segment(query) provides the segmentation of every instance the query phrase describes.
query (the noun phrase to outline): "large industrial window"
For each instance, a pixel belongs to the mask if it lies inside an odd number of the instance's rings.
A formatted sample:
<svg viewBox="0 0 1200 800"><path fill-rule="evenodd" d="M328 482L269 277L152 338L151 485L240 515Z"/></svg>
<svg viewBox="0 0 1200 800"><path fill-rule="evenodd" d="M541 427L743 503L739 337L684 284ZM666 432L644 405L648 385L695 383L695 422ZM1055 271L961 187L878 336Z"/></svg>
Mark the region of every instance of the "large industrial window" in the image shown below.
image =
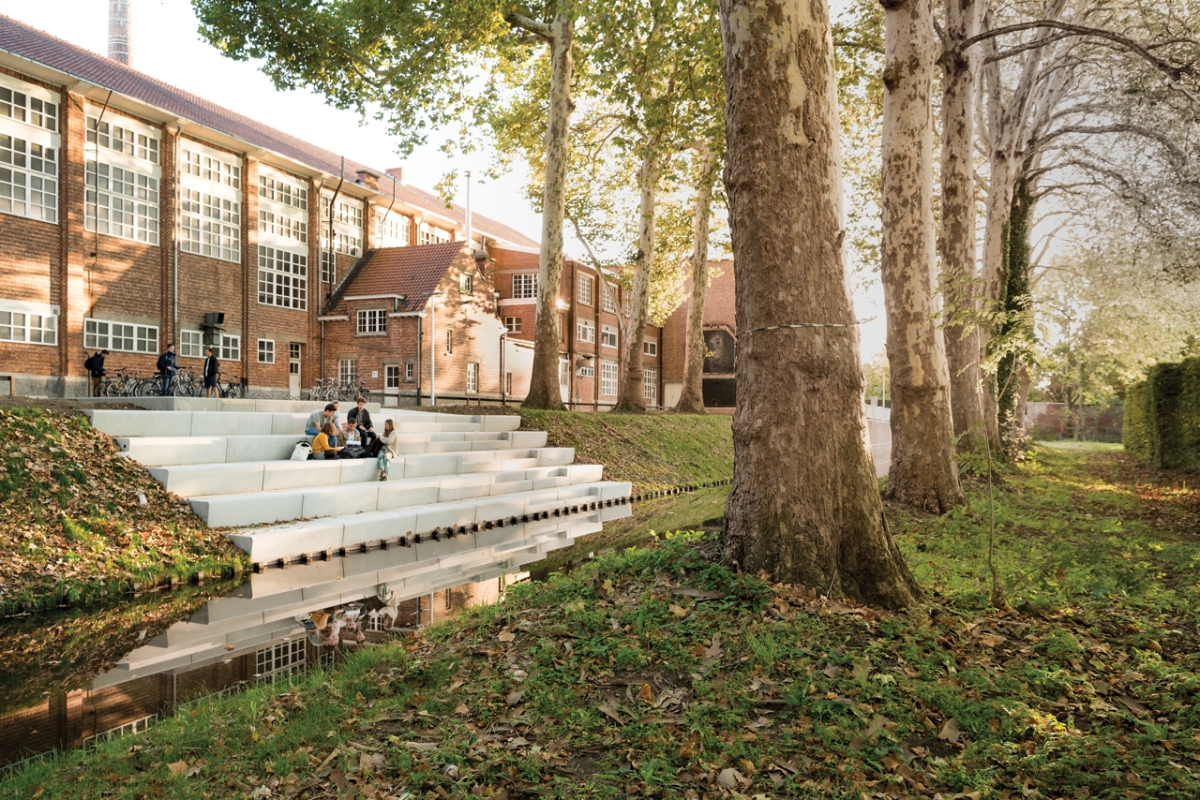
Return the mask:
<svg viewBox="0 0 1200 800"><path fill-rule="evenodd" d="M302 310L307 308L307 257L280 249L259 245L258 300L260 304L271 305Z"/></svg>

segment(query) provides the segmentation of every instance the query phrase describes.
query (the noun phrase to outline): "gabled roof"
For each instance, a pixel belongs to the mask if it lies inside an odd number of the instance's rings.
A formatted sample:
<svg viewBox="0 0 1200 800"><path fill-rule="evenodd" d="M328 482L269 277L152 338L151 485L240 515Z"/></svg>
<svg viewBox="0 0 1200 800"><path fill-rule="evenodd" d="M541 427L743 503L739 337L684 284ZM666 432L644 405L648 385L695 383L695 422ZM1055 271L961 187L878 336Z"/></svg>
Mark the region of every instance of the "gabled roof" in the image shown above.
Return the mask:
<svg viewBox="0 0 1200 800"><path fill-rule="evenodd" d="M389 200L394 190L398 200L449 218L461 225L465 225L465 208L456 204L449 208L437 195L405 184L380 171L347 159L342 173L341 156L189 93L107 58L0 14L0 50L34 62L165 111L175 116L293 160L326 174L355 180L357 171L367 169L380 174L378 194ZM525 246L538 247L536 241L508 226L473 212L472 223L473 229L490 236Z"/></svg>
<svg viewBox="0 0 1200 800"><path fill-rule="evenodd" d="M465 248L463 241L435 244L373 249L359 261L338 287L326 307L325 314L330 315L347 313L344 298L358 296L380 296L403 295L406 299L397 310L404 312L420 311L427 304L430 294L435 291L449 269Z"/></svg>

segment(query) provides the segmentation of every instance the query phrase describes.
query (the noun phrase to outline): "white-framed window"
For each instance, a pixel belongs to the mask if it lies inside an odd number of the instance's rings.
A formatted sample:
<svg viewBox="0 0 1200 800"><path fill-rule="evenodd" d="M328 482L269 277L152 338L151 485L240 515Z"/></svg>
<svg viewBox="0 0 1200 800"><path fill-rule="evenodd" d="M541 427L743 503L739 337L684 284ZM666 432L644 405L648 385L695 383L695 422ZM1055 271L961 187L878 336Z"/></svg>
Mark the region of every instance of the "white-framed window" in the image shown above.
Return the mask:
<svg viewBox="0 0 1200 800"><path fill-rule="evenodd" d="M519 273L512 276L512 282L513 289L512 294L513 298L524 299L536 298L537 294L537 273Z"/></svg>
<svg viewBox="0 0 1200 800"><path fill-rule="evenodd" d="M304 673L306 659L305 638L301 637L271 645L256 652L256 678L265 682L273 682L278 679L296 677Z"/></svg>
<svg viewBox="0 0 1200 800"><path fill-rule="evenodd" d="M577 377L583 377L590 378L594 377L594 366L588 365L578 367L577 372Z"/></svg>
<svg viewBox="0 0 1200 800"><path fill-rule="evenodd" d="M201 331L193 330L180 330L180 357L193 358L202 358L204 355L203 335Z"/></svg>
<svg viewBox="0 0 1200 800"><path fill-rule="evenodd" d="M219 359L226 361L240 361L241 356L240 349L240 336L234 335L222 334L220 338L219 353Z"/></svg>
<svg viewBox="0 0 1200 800"><path fill-rule="evenodd" d="M418 234L418 244L423 245L446 243L451 242L451 233L443 229L432 226L425 223L421 223Z"/></svg>
<svg viewBox="0 0 1200 800"><path fill-rule="evenodd" d="M37 141L31 141L29 136L11 135L7 130L21 127L0 118L0 212L16 215L53 223L57 221L58 182L57 177L57 148ZM38 131L30 131L37 139L57 141L59 136Z"/></svg>
<svg viewBox="0 0 1200 800"><path fill-rule="evenodd" d="M113 117L103 120L90 114L87 118L87 143L136 159L156 165L160 164L159 149L160 132L148 126L118 117Z"/></svg>
<svg viewBox="0 0 1200 800"><path fill-rule="evenodd" d="M320 253L321 267L321 280L323 283L336 284L336 256L323 247Z"/></svg>
<svg viewBox="0 0 1200 800"><path fill-rule="evenodd" d="M180 246L182 251L238 263L241 258L241 158L188 140L181 147L181 190L180 197L181 241Z"/></svg>
<svg viewBox="0 0 1200 800"><path fill-rule="evenodd" d="M512 372L506 372L505 377L505 394L512 395Z"/></svg>
<svg viewBox="0 0 1200 800"><path fill-rule="evenodd" d="M643 347L643 353L647 356L657 356L658 352L658 339L644 338Z"/></svg>
<svg viewBox="0 0 1200 800"><path fill-rule="evenodd" d="M357 311L357 335L385 333L386 327L387 311L384 309L369 309Z"/></svg>
<svg viewBox="0 0 1200 800"><path fill-rule="evenodd" d="M111 164L89 160L86 164L86 192L85 229L154 245L159 244L159 180L155 176Z"/></svg>
<svg viewBox="0 0 1200 800"><path fill-rule="evenodd" d="M590 306L593 304L593 278L588 275L579 275L578 280L577 299L580 304Z"/></svg>
<svg viewBox="0 0 1200 800"><path fill-rule="evenodd" d="M608 284L604 284L603 309L605 312L616 313L617 309L617 291L615 286Z"/></svg>
<svg viewBox="0 0 1200 800"><path fill-rule="evenodd" d="M473 294L473 276L465 273L460 275L460 292L466 294Z"/></svg>
<svg viewBox="0 0 1200 800"><path fill-rule="evenodd" d="M415 366L413 362L409 361L404 364L404 382L414 382L415 378Z"/></svg>
<svg viewBox="0 0 1200 800"><path fill-rule="evenodd" d="M279 238L306 245L308 239L307 234L307 224L305 220L265 210L259 209L259 229L261 233L266 233Z"/></svg>
<svg viewBox="0 0 1200 800"><path fill-rule="evenodd" d="M106 349L115 352L124 352L153 354L158 352L159 327L92 318L84 319L84 347L89 350Z"/></svg>
<svg viewBox="0 0 1200 800"><path fill-rule="evenodd" d="M618 385L618 363L610 361L601 361L601 369L600 396L613 397L617 397Z"/></svg>
<svg viewBox="0 0 1200 800"><path fill-rule="evenodd" d="M53 306L15 301L0 301L0 341L48 345L57 345L58 308Z"/></svg>
<svg viewBox="0 0 1200 800"><path fill-rule="evenodd" d="M401 379L400 365L396 364L385 365L385 389L390 390L399 390Z"/></svg>
<svg viewBox="0 0 1200 800"><path fill-rule="evenodd" d="M394 211L390 213L385 209L376 206L376 247L393 247L406 246L410 244L411 218L407 216Z"/></svg>
<svg viewBox="0 0 1200 800"><path fill-rule="evenodd" d="M357 385L358 379L357 358L348 358L346 359L339 359L338 366L339 383L348 384Z"/></svg>
<svg viewBox="0 0 1200 800"><path fill-rule="evenodd" d="M602 325L601 332L601 346L614 348L618 347L618 331L614 326Z"/></svg>
<svg viewBox="0 0 1200 800"><path fill-rule="evenodd" d="M453 347L454 339L453 330L447 330L445 336L445 351L446 355L451 355L453 352Z"/></svg>
<svg viewBox="0 0 1200 800"><path fill-rule="evenodd" d="M6 75L0 77L0 118L8 119L52 132L58 132L58 105L60 98L58 94Z"/></svg>
<svg viewBox="0 0 1200 800"><path fill-rule="evenodd" d="M297 342L289 342L289 374L296 375L301 375L302 348L301 344Z"/></svg>
<svg viewBox="0 0 1200 800"><path fill-rule="evenodd" d="M308 210L308 189L297 181L290 180L282 174L269 170L264 166L260 165L259 186L259 196L264 199L276 202L289 207L301 210Z"/></svg>
<svg viewBox="0 0 1200 800"><path fill-rule="evenodd" d="M513 334L520 334L522 331L522 318L518 316L516 317L505 317L505 327L507 332Z"/></svg>
<svg viewBox="0 0 1200 800"><path fill-rule="evenodd" d="M363 206L361 201L339 195L333 207L333 248L335 252L356 257L362 254L363 238ZM330 203L334 201L332 192L321 192L321 249L326 252L330 247Z"/></svg>
<svg viewBox="0 0 1200 800"><path fill-rule="evenodd" d="M259 338L257 343L258 347L258 363L275 364L275 344L274 340L264 339Z"/></svg>
<svg viewBox="0 0 1200 800"><path fill-rule="evenodd" d="M479 363L470 362L465 366L467 367L466 378L466 393L471 394L478 393L479 389Z"/></svg>
<svg viewBox="0 0 1200 800"><path fill-rule="evenodd" d="M307 256L281 249L259 244L258 295L259 304L270 305L300 310L307 310Z"/></svg>
<svg viewBox="0 0 1200 800"><path fill-rule="evenodd" d="M643 382L643 396L645 400L657 401L658 376L658 369L644 369Z"/></svg>
<svg viewBox="0 0 1200 800"><path fill-rule="evenodd" d="M578 342L595 343L595 327L593 323L580 319L577 323L576 338Z"/></svg>

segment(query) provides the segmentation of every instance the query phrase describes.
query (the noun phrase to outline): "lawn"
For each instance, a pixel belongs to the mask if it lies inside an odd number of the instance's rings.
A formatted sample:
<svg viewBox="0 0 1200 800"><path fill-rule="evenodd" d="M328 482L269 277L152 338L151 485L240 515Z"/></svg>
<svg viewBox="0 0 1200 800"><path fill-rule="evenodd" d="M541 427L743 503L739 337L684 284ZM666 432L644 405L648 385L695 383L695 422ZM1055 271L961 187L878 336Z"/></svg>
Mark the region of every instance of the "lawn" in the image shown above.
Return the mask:
<svg viewBox="0 0 1200 800"><path fill-rule="evenodd" d="M145 734L27 768L0 784L0 797L336 797L399 797L404 789L421 798L611 797L1034 798L1200 798L1200 590L1200 539L1180 529L1197 497L1174 478L1146 472L1112 449L1043 448L996 486L996 567L1010 608L989 607L987 487L970 485L972 510L937 519L888 510L899 544L928 593L928 605L895 615L732 571L714 561L713 534L682 534L644 548L608 555L545 583L515 586L501 605L477 609L407 640L354 655L336 673L314 672L290 687L264 688L192 709Z"/></svg>

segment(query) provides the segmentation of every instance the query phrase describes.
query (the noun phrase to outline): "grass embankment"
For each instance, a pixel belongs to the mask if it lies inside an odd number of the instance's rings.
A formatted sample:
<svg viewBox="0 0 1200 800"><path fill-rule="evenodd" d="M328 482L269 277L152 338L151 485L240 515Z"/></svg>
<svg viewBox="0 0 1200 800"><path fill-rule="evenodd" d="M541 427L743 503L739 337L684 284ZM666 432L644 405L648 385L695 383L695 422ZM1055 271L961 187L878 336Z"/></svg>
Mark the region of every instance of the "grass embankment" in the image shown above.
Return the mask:
<svg viewBox="0 0 1200 800"><path fill-rule="evenodd" d="M188 581L201 574L213 576L245 569L242 553L229 543L222 531L207 528L186 502L165 492L143 467L120 456L111 438L91 427L84 416L26 408L0 411L0 508L0 546L5 554L0 564L0 616L23 610L42 610L62 603L85 604L173 580Z"/></svg>
<svg viewBox="0 0 1200 800"><path fill-rule="evenodd" d="M642 495L679 487L728 481L732 478L733 452L731 417L724 415L687 415L665 414L621 415L606 413L542 411L511 408L461 406L435 409L438 413L489 414L501 413L519 415L522 419L522 430L546 430L550 447L573 447L576 452L576 463L605 465L605 480L633 482L635 494Z"/></svg>
<svg viewBox="0 0 1200 800"><path fill-rule="evenodd" d="M30 767L0 785L0 797L247 797L398 796L404 788L421 798L744 797L1143 798L1200 797L1200 599L1197 545L1146 520L1160 512L1141 487L1112 480L1117 454L1044 450L996 490L1002 575L1014 610L987 609L986 504L973 490L974 514L931 519L892 514L899 542L930 593L930 605L893 616L733 572L711 560L712 540L678 537L658 546L611 555L550 583L515 586L503 605L478 609L411 640L353 655L337 673L313 673L287 690L260 688L166 721L148 733Z"/></svg>

